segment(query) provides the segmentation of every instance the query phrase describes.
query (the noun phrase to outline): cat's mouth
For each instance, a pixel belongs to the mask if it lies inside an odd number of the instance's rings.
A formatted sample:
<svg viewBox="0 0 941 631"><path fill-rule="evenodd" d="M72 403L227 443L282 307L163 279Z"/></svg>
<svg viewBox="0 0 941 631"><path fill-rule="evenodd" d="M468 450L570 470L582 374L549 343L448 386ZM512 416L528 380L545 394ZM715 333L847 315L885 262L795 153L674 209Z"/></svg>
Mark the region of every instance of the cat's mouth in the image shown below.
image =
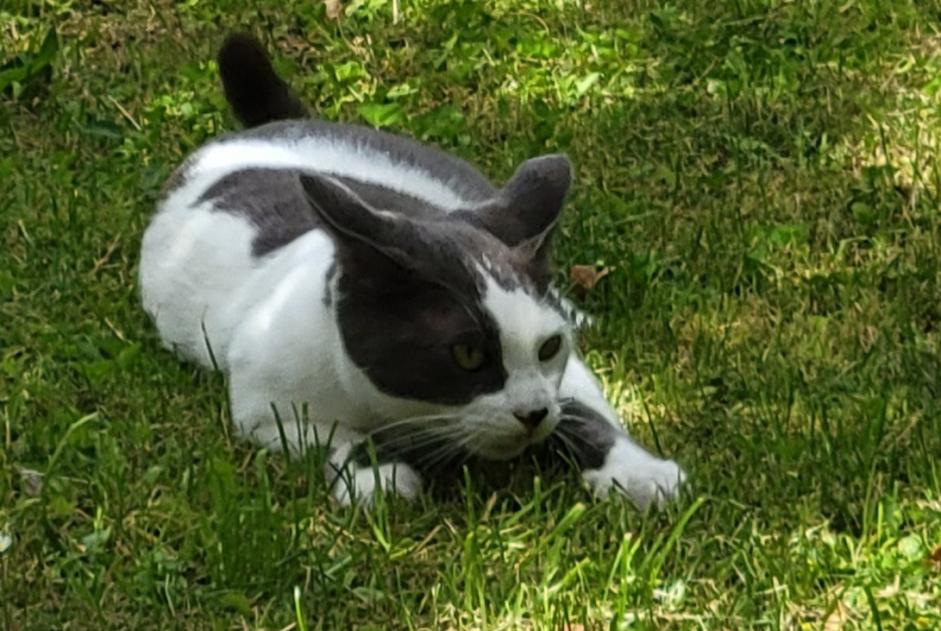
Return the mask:
<svg viewBox="0 0 941 631"><path fill-rule="evenodd" d="M550 429L532 433L518 434L511 437L492 438L484 442L478 442L470 446L471 451L484 458L492 460L508 460L518 457L528 448L545 440L552 433Z"/></svg>
<svg viewBox="0 0 941 631"><path fill-rule="evenodd" d="M477 453L482 457L492 460L509 460L521 455L529 445L529 441L521 441L517 444L513 445L492 445L485 448L480 448L476 449Z"/></svg>

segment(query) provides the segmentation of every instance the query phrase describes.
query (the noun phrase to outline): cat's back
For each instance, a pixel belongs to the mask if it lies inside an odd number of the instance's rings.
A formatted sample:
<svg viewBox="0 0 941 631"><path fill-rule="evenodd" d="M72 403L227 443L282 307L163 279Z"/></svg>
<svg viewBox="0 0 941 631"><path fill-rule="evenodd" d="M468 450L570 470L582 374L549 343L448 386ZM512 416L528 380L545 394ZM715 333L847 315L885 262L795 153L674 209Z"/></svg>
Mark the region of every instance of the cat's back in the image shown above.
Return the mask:
<svg viewBox="0 0 941 631"><path fill-rule="evenodd" d="M275 122L224 136L206 145L192 155L172 177L167 202L189 205L206 198L209 189L221 190L220 181L228 177L227 184L237 182L229 176L245 171L314 171L330 175L341 180L366 200L385 210L408 213L425 210L445 212L474 205L493 197L497 191L478 170L465 161L444 151L405 137L361 126L316 120L292 120ZM257 185L251 190L254 195L272 194L283 187L283 181L271 178L267 192ZM379 197L380 190L389 197Z"/></svg>
<svg viewBox="0 0 941 631"><path fill-rule="evenodd" d="M468 163L444 152L403 137L363 127L312 120L277 121L216 139L193 153L173 175L143 240L140 277L144 305L155 321L165 343L206 366L212 362L207 346L224 349L238 318L236 304L243 309L264 298L253 279L275 264L285 248L307 234L305 246L319 249L309 256L310 275L324 283L332 261L332 239L306 200L298 179L301 172L317 171L338 178L369 204L386 211L416 215L434 215L474 205L496 194L489 182Z"/></svg>
<svg viewBox="0 0 941 631"><path fill-rule="evenodd" d="M466 207L492 198L497 191L478 170L467 162L447 152L407 137L362 126L318 120L289 120L274 122L248 130L221 142L220 146L231 143L227 150L245 147L246 152L264 146L273 152L256 160L271 159L273 164L284 161L293 166L326 173L345 181L360 195L369 195L369 187L377 187L412 198L420 205L429 205L439 210L448 211ZM401 200L388 200L385 210L408 212L408 208L400 208Z"/></svg>

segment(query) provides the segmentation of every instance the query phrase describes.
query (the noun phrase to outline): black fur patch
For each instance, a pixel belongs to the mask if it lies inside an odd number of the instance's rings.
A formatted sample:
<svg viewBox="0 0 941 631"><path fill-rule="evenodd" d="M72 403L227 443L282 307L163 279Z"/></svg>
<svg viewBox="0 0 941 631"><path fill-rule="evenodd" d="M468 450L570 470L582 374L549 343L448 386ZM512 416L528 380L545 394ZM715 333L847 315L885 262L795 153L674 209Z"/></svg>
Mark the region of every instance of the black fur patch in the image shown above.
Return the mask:
<svg viewBox="0 0 941 631"><path fill-rule="evenodd" d="M342 275L339 280L337 308L338 320L346 349L351 358L380 390L398 397L453 405L464 404L483 394L503 389L506 377L496 325L480 304L479 281L468 271L450 269L440 278L425 278L414 274L377 252L345 245L340 250ZM485 361L479 369L470 372L459 367L452 356L452 346L458 343L478 346L484 350Z"/></svg>
<svg viewBox="0 0 941 631"><path fill-rule="evenodd" d="M216 208L244 216L256 226L257 232L252 244L253 255L257 257L263 256L289 243L308 231L323 227L323 222L310 207L306 201L298 179L298 172L284 169L264 169L255 168L236 171L221 178L205 190L197 201L197 204L212 200Z"/></svg>
<svg viewBox="0 0 941 631"><path fill-rule="evenodd" d="M572 456L581 469L597 469L602 467L609 452L621 432L598 412L592 408L576 400L572 400L562 403L562 418L550 440L551 444ZM558 438L561 433L566 439Z"/></svg>

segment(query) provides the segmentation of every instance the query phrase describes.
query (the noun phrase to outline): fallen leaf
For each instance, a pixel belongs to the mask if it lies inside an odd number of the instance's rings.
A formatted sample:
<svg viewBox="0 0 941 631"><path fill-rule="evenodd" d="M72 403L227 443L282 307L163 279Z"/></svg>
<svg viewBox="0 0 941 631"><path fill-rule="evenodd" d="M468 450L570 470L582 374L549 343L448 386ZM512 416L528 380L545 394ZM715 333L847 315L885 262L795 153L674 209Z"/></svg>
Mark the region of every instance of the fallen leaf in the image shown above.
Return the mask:
<svg viewBox="0 0 941 631"><path fill-rule="evenodd" d="M939 545L930 555L926 560L927 565L934 565L937 569L941 570L941 545Z"/></svg>
<svg viewBox="0 0 941 631"><path fill-rule="evenodd" d="M326 11L326 17L329 19L338 21L342 16L343 9L340 0L324 0L324 3Z"/></svg>
<svg viewBox="0 0 941 631"><path fill-rule="evenodd" d="M36 497L41 493L43 486L43 474L35 470L21 467L19 469L19 473L23 482L25 493L32 497Z"/></svg>
<svg viewBox="0 0 941 631"><path fill-rule="evenodd" d="M588 292L592 290L596 284L610 272L609 267L600 267L593 265L574 265L570 270L570 282L572 283L574 291L580 298L584 298Z"/></svg>

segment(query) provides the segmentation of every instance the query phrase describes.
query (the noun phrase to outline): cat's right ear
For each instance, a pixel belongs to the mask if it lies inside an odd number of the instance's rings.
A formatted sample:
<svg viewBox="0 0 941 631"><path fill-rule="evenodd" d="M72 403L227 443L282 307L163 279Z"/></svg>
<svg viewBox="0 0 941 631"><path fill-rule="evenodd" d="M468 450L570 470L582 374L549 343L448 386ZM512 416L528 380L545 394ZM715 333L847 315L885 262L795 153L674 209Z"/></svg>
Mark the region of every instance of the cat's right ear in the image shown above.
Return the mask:
<svg viewBox="0 0 941 631"><path fill-rule="evenodd" d="M420 238L413 224L406 219L372 207L338 179L321 174L300 174L300 182L307 200L313 210L343 239L354 245L366 245L371 249L386 256L405 268L417 270L420 266Z"/></svg>
<svg viewBox="0 0 941 631"><path fill-rule="evenodd" d="M506 185L494 199L466 212L470 215L470 220L480 225L507 245L514 248L522 246L528 250L533 242L544 243L558 221L571 184L572 168L568 158L560 153L530 159L521 164Z"/></svg>
<svg viewBox="0 0 941 631"><path fill-rule="evenodd" d="M530 159L521 164L496 198L470 211L464 211L469 220L484 228L511 248L520 264L539 285L547 285L550 277L549 248L551 237L559 220L572 180L572 167L568 158L561 154L552 154Z"/></svg>

